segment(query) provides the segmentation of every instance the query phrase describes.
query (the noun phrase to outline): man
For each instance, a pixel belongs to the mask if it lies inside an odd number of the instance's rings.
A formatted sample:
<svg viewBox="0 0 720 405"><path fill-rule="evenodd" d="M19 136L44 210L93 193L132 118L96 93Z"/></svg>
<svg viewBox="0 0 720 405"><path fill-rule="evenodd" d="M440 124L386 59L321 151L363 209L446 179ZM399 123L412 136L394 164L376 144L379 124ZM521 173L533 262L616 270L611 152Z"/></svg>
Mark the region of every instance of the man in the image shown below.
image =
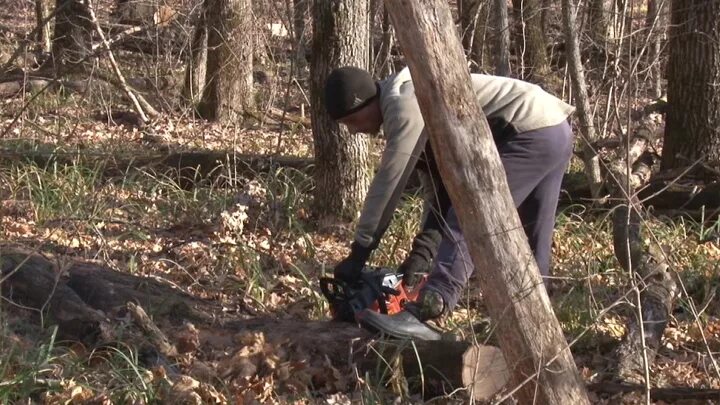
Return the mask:
<svg viewBox="0 0 720 405"><path fill-rule="evenodd" d="M360 322L394 336L404 338L438 339L440 335L424 325L425 321L447 315L456 305L474 269L454 210L439 175L415 94L408 68L376 83L367 71L353 67L343 67L334 70L328 77L325 87L325 104L329 115L354 133L377 134L382 127L386 142L379 167L371 183L359 220L349 256L334 267L334 276L350 283L357 281L361 270L386 230L408 179L413 170L417 169L426 189L426 215L420 232L413 240L411 251L399 269L411 283L418 272L430 269L430 273L417 301L409 304L398 314L390 316L365 311ZM562 178L572 154L573 138L567 118L575 108L532 84L509 78L473 74L471 84L487 118L505 170L511 193L542 276L548 276L555 216Z"/></svg>

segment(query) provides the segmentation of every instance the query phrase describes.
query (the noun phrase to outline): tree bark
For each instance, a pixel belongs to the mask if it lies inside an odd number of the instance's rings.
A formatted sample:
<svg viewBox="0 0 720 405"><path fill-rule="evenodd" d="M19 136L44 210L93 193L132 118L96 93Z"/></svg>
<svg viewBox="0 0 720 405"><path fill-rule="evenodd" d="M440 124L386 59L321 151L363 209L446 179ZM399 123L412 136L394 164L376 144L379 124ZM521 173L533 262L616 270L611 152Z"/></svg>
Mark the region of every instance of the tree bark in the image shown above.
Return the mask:
<svg viewBox="0 0 720 405"><path fill-rule="evenodd" d="M208 48L207 46L208 36L208 31L206 15L205 11L206 7L202 6L196 23L191 45L190 53L186 68L182 93L183 99L188 101L193 106L200 101L203 94L206 81Z"/></svg>
<svg viewBox="0 0 720 405"><path fill-rule="evenodd" d="M352 134L331 119L325 110L323 96L324 82L334 68L349 65L368 69L369 19L367 0L326 0L315 2L313 12L313 40L311 65L310 70L311 74L312 120L316 170L315 174L316 190L314 197L314 210L322 225L355 219L362 203L369 184L368 155L368 142L364 137Z"/></svg>
<svg viewBox="0 0 720 405"><path fill-rule="evenodd" d="M598 200L602 194L603 181L600 169L600 159L592 145L597 139L595 128L593 123L589 97L581 58L576 20L576 8L571 0L562 0L562 10L566 41L568 49L568 64L572 85L574 98L582 136L582 156L584 168L593 198Z"/></svg>
<svg viewBox="0 0 720 405"><path fill-rule="evenodd" d="M478 280L490 313L497 326L498 340L511 373L511 387L517 387L516 395L520 404L589 404L583 384L552 308L511 197L502 165L483 112L474 95L462 51L447 4L441 0L400 0L387 3L390 15L413 76L417 97L443 181L447 188L462 227L475 267L480 270Z"/></svg>
<svg viewBox="0 0 720 405"><path fill-rule="evenodd" d="M42 51L49 53L52 49L52 43L51 22L46 20L50 13L50 0L35 0L35 12L37 28L37 39L41 46Z"/></svg>
<svg viewBox="0 0 720 405"><path fill-rule="evenodd" d="M507 0L495 0L493 4L495 13L492 22L495 34L495 46L496 50L495 55L495 74L501 76L511 76L510 55L510 33Z"/></svg>
<svg viewBox="0 0 720 405"><path fill-rule="evenodd" d="M677 0L672 2L670 37L670 52L668 64L668 102L670 106L667 115L661 169L666 170L689 165L698 160L710 163L715 166L720 164L720 93L717 85L720 81L720 1Z"/></svg>
<svg viewBox="0 0 720 405"><path fill-rule="evenodd" d="M57 74L69 68L76 68L78 63L86 58L91 51L91 36L93 29L90 17L87 9L81 0L56 0L56 6L57 11L55 25L52 43L52 63Z"/></svg>
<svg viewBox="0 0 720 405"><path fill-rule="evenodd" d="M542 82L547 79L550 72L549 60L546 50L546 41L542 24L541 12L542 10L542 0L513 0L513 7L515 15L515 35L521 67L520 73L522 78L538 82Z"/></svg>
<svg viewBox="0 0 720 405"><path fill-rule="evenodd" d="M198 110L201 116L210 120L224 122L233 122L242 118L245 111L254 109L253 78L253 59L254 41L251 0L205 0L208 31L208 46L206 84Z"/></svg>

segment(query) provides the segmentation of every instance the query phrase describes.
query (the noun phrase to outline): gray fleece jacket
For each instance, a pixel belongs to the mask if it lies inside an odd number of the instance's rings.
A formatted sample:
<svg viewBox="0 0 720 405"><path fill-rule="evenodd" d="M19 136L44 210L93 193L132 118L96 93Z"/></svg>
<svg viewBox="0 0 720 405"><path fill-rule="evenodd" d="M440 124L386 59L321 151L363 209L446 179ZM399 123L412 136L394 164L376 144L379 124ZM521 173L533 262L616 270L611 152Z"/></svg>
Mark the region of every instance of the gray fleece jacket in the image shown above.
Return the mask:
<svg viewBox="0 0 720 405"><path fill-rule="evenodd" d="M381 111L383 116L383 130L386 142L379 166L368 191L355 234L355 243L365 248L375 249L389 224L408 179L425 149L428 138L415 94L409 70L405 69L379 82ZM496 76L472 74L472 83L478 100L487 118L494 136L506 133L531 131L559 124L574 112L574 107L544 91L538 86L519 80Z"/></svg>

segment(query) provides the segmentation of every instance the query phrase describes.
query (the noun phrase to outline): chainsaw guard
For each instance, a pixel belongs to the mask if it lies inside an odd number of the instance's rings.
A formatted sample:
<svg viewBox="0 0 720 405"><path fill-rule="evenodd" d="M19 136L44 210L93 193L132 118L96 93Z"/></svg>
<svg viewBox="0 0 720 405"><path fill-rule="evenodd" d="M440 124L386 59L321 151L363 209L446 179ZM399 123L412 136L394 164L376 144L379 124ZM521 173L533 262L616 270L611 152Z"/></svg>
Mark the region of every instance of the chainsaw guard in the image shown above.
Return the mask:
<svg viewBox="0 0 720 405"><path fill-rule="evenodd" d="M442 340L443 336L442 334L423 323L410 313L405 310L393 315L386 315L367 309L356 314L356 317L362 326L372 331L380 332L395 338L414 340L412 339L433 341Z"/></svg>

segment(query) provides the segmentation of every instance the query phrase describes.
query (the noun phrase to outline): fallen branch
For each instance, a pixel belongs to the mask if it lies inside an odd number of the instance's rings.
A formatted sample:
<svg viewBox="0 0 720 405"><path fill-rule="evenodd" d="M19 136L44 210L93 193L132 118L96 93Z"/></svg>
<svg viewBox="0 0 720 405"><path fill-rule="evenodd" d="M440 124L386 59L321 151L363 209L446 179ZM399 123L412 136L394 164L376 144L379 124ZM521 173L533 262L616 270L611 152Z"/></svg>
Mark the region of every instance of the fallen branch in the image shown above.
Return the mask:
<svg viewBox="0 0 720 405"><path fill-rule="evenodd" d="M170 342L165 333L160 330L145 312L141 306L137 305L132 302L127 302L127 308L135 321L145 333L150 340L159 350L162 355L169 357L176 357L178 354L176 347Z"/></svg>

